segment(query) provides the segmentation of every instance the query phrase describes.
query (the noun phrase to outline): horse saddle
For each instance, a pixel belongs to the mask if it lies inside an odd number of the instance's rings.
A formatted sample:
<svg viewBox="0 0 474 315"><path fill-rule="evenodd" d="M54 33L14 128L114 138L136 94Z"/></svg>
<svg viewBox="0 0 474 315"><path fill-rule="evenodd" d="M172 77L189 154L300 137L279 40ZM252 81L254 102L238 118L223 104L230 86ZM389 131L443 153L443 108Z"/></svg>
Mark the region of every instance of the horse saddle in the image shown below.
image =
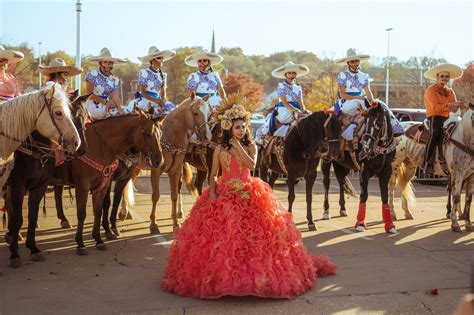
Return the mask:
<svg viewBox="0 0 474 315"><path fill-rule="evenodd" d="M428 143L430 136L429 130L426 128L424 124L415 124L411 126L405 131L405 136L414 141L419 143L426 144Z"/></svg>

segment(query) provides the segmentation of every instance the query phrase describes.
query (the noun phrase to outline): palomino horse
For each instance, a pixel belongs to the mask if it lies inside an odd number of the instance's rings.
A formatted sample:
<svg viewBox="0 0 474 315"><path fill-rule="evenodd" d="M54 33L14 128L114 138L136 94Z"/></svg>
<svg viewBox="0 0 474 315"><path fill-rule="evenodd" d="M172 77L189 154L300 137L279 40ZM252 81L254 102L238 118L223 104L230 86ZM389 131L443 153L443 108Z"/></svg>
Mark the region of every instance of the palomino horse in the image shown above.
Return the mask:
<svg viewBox="0 0 474 315"><path fill-rule="evenodd" d="M461 202L460 198L463 185L464 184L466 191L466 206L461 217L465 220L465 225L466 231L473 231L473 227L470 218L470 204L472 200L472 195L474 188L474 124L473 105L470 103L470 109L466 111L453 134L448 138L447 142L444 146L444 154L449 171L453 200L453 210L450 215L452 224L451 229L455 232L462 232L456 217L456 212L461 212Z"/></svg>
<svg viewBox="0 0 474 315"><path fill-rule="evenodd" d="M179 181L181 177L185 154L189 145L188 135L188 131L197 131L198 135L202 142L211 140L211 134L209 128L208 121L210 109L207 103L207 98L202 99L198 97L194 97L185 100L173 111L168 114L162 123L162 127L163 133L161 141L164 161L160 168L151 168L152 198L152 210L150 216L150 230L151 234L158 234L160 233L156 220L156 205L160 198L159 185L159 180L162 173L168 173L171 193L172 209L171 216L173 223L173 231L176 231L179 227L177 219L177 203L180 191L178 191Z"/></svg>
<svg viewBox="0 0 474 315"><path fill-rule="evenodd" d="M16 98L0 103L0 189L4 185L13 166L12 154L20 145L34 130L38 130L40 134L58 143L63 146L64 150L72 152L79 147L80 141L78 133L74 126L70 112L68 98L58 83L41 90L22 95Z"/></svg>
<svg viewBox="0 0 474 315"><path fill-rule="evenodd" d="M366 203L368 196L368 182L373 175L378 175L382 202L382 215L386 233L397 233L396 229L392 221L388 204L388 184L392 171L391 165L395 155L395 149L397 141L393 136L390 114L381 101L374 107L370 107L366 115L365 124L361 129L362 133L357 154L346 151L343 152L342 158L331 161L324 161L322 169L324 178L323 182L325 190L325 212L323 218L328 220L329 216L328 191L329 187L330 166L332 161L337 179L345 177L350 169L360 170L359 177L361 190L360 195L360 203L355 227L357 231L363 231L366 227L365 223ZM341 199L344 196L340 193ZM342 186L339 191L343 191Z"/></svg>
<svg viewBox="0 0 474 315"><path fill-rule="evenodd" d="M307 214L308 226L309 230L316 230L313 220L312 211L312 188L316 179L317 173L317 167L322 156L336 157L340 152L339 139L341 132L341 127L334 112L327 111L322 111L313 113L299 121L297 125L290 130L284 141L283 159L283 163L278 162L278 158L273 153L269 164L265 166L272 171L272 176L269 183L272 188L279 174L287 174L289 211L291 213L295 195L294 187L295 189L296 181L300 178L304 178L306 183L306 192Z"/></svg>
<svg viewBox="0 0 474 315"><path fill-rule="evenodd" d="M23 199L26 192L29 194L28 203L28 229L26 242L26 246L30 251L32 261L43 261L45 258L36 244L35 235L35 231L37 223L39 206L40 202L44 195L49 181L55 166L55 155L49 139L42 136L35 130L31 136L15 153L15 164L7 183L7 201L9 217L9 230L5 237L6 241L10 244L10 266L16 268L22 265L18 250L18 245L19 231L23 222L22 209ZM82 96L72 101L71 107L75 125L81 137L81 146L74 154L80 154L85 152L84 129L84 122L88 114L84 108L82 103L86 101L89 95Z"/></svg>
<svg viewBox="0 0 474 315"><path fill-rule="evenodd" d="M111 117L106 119L94 121L86 126L85 138L87 142L87 151L85 155L74 159L66 163L72 178L71 182L76 186L76 199L78 222L75 239L77 244L77 254L82 255L87 254L83 239L83 228L86 215L87 198L90 190L92 195L94 217L94 221L92 235L96 242L96 248L100 250L107 249L100 235L100 224L104 196L110 183L111 176L118 164L116 156L124 153L133 147L140 151L149 161L153 167L158 167L162 161L160 142L160 131L154 120L150 119L145 113Z"/></svg>

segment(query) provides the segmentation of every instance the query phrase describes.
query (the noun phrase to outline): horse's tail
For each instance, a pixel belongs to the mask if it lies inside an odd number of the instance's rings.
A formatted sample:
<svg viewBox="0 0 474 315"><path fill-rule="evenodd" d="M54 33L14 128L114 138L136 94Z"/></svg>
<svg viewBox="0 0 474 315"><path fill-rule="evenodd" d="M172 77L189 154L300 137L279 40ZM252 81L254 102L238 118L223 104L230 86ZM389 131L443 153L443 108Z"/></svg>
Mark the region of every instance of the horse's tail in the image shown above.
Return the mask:
<svg viewBox="0 0 474 315"><path fill-rule="evenodd" d="M345 176L344 178L343 189L344 187L344 192L349 195L353 197L356 197L356 193L354 188L351 182L348 177L349 176Z"/></svg>
<svg viewBox="0 0 474 315"><path fill-rule="evenodd" d="M464 114L462 119L463 135L463 140L467 146L471 148L471 149L474 148L474 128L473 111L470 109Z"/></svg>
<svg viewBox="0 0 474 315"><path fill-rule="evenodd" d="M184 163L183 166L183 180L188 190L191 194L192 195L196 197L199 195L197 190L192 180L193 180L193 177L191 168L188 163Z"/></svg>
<svg viewBox="0 0 474 315"><path fill-rule="evenodd" d="M406 167L405 163L401 163L401 165L400 165L397 173L396 180L401 190L403 196L407 201L409 208L413 208L416 204L416 200L414 191L414 187L412 183L412 178L409 178Z"/></svg>
<svg viewBox="0 0 474 315"><path fill-rule="evenodd" d="M135 205L134 192L134 184L131 178L127 183L123 190L122 195L124 202L127 208L128 209L133 206Z"/></svg>

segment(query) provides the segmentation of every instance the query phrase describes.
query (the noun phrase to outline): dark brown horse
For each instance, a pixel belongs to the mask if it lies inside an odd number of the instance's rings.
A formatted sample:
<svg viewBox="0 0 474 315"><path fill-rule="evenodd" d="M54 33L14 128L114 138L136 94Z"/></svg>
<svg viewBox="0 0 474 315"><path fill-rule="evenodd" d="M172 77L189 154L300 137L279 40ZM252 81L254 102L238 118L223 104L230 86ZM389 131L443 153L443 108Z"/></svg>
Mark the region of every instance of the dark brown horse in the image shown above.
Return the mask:
<svg viewBox="0 0 474 315"><path fill-rule="evenodd" d="M157 124L144 113L112 117L90 123L87 127L85 136L88 148L86 154L80 159L76 158L67 163L72 182L76 188L76 199L78 222L75 239L77 244L77 254L86 256L87 252L83 240L83 228L86 215L87 198L90 190L92 193L94 220L92 235L96 243L96 248L100 250L107 249L100 235L100 223L104 196L110 184L110 178L117 165L116 156L124 153L133 147L140 151L149 161L152 167L158 167L162 161L160 141L161 133Z"/></svg>
<svg viewBox="0 0 474 315"><path fill-rule="evenodd" d="M9 217L8 231L5 236L6 241L10 244L10 266L14 268L22 267L22 263L18 251L18 246L19 232L23 222L22 207L24 197L27 191L29 195L28 202L28 229L27 233L26 246L30 251L32 261L43 261L45 258L36 244L35 233L38 217L39 205L46 191L47 186L54 169L56 160L54 151L51 145L51 141L47 138L35 131L20 147L15 153L15 162L14 167L7 182L7 196L6 201ZM81 140L81 147L73 154L81 155L86 149L86 141L84 141L84 126L85 120L88 115L84 108L82 103L86 101L89 95L77 97L77 90L72 96L71 113L75 127L79 132L79 136Z"/></svg>
<svg viewBox="0 0 474 315"><path fill-rule="evenodd" d="M312 190L317 174L317 168L321 157L325 156L334 157L338 156L340 151L339 142L339 138L341 134L341 127L337 118L332 112L321 111L313 113L299 121L297 125L290 130L284 141L283 163L280 163L277 156L273 153L270 162L267 161L265 166L272 171L272 176L269 183L272 188L279 174L286 174L288 186L288 198L289 206L288 211L291 212L295 196L294 188L298 179L304 178L306 183L306 192L307 214L308 226L309 230L316 230L313 220L312 211Z"/></svg>

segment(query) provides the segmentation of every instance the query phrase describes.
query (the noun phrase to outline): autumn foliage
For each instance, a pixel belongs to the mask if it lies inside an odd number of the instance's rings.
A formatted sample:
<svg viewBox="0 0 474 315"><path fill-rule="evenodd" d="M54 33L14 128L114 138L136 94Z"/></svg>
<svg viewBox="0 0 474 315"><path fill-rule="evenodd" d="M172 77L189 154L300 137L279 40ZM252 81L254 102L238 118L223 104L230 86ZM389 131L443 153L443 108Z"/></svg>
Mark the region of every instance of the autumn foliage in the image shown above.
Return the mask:
<svg viewBox="0 0 474 315"><path fill-rule="evenodd" d="M265 94L262 85L256 82L252 76L248 74L242 73L230 73L226 74L222 74L221 76L225 90L227 94L236 93L245 96L249 101L252 104L256 107L263 102L263 98Z"/></svg>

